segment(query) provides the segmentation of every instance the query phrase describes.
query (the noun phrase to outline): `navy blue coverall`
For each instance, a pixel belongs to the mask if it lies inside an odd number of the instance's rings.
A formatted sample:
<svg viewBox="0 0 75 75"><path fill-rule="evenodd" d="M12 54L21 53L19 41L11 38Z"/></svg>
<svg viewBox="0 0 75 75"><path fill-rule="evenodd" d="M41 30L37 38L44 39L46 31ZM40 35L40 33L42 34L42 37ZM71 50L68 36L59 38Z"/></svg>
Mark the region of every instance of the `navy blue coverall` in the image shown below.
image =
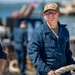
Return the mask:
<svg viewBox="0 0 75 75"><path fill-rule="evenodd" d="M72 58L72 54L69 48L69 33L65 25L60 25L62 24L58 23L59 28L58 33L58 39L49 27L48 27L47 23L45 23L42 25L33 32L32 36L28 45L28 51L27 49L29 57L33 64L37 70L38 71L38 75L47 75L47 73L51 70L56 70L61 67L72 64L74 64L75 62ZM70 75L69 71L68 73L62 74L65 75Z"/></svg>
<svg viewBox="0 0 75 75"><path fill-rule="evenodd" d="M27 34L27 30L25 28L21 28L19 27L15 29L12 34L10 38L11 41L13 41L13 45L15 50L16 56L18 60L18 64L20 71L20 75L25 75L24 71L25 73L25 68L26 58L27 50L26 52L26 47L28 40Z"/></svg>

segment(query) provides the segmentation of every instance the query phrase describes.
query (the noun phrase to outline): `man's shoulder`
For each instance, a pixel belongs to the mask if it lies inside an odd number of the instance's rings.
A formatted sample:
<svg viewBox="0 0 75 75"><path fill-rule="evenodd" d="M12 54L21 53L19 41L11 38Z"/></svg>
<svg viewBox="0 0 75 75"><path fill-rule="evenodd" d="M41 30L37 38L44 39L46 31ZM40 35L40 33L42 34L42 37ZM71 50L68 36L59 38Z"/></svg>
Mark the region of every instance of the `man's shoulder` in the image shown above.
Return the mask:
<svg viewBox="0 0 75 75"><path fill-rule="evenodd" d="M44 24L41 25L37 28L33 31L39 33L40 33L44 30L43 29Z"/></svg>
<svg viewBox="0 0 75 75"><path fill-rule="evenodd" d="M67 34L69 33L67 26L67 24L61 24L61 26L63 30L64 33Z"/></svg>
<svg viewBox="0 0 75 75"><path fill-rule="evenodd" d="M62 28L67 29L67 24L60 24Z"/></svg>

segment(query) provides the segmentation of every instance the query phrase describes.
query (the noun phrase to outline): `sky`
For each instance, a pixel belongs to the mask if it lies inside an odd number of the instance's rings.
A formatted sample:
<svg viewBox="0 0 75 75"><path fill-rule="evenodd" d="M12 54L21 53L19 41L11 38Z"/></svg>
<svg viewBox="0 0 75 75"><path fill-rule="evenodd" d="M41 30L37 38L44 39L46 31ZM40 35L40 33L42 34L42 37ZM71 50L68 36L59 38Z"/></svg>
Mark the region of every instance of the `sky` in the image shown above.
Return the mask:
<svg viewBox="0 0 75 75"><path fill-rule="evenodd" d="M63 1L61 0L0 0L0 3L18 3L25 2L36 1L40 2L43 1Z"/></svg>
<svg viewBox="0 0 75 75"><path fill-rule="evenodd" d="M36 0L0 0L0 3L18 3L25 2L36 1ZM39 1L40 1L42 0L37 0Z"/></svg>
<svg viewBox="0 0 75 75"><path fill-rule="evenodd" d="M40 2L43 1L47 2L48 1L56 1L54 2L64 1L62 0L0 0L0 3L18 3L25 2L36 1ZM66 1L74 1L72 0L63 0Z"/></svg>
<svg viewBox="0 0 75 75"><path fill-rule="evenodd" d="M20 1L25 2L25 0L0 0L0 3L11 3L20 2L22 2Z"/></svg>

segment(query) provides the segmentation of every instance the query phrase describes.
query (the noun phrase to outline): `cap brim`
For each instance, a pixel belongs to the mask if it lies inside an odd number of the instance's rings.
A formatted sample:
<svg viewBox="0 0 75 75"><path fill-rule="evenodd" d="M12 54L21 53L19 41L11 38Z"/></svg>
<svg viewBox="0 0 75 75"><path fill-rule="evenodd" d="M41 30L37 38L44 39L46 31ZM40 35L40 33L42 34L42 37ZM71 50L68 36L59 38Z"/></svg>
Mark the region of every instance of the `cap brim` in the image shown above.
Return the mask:
<svg viewBox="0 0 75 75"><path fill-rule="evenodd" d="M49 10L51 10L58 11L54 9L48 9L44 11L44 13L48 11Z"/></svg>

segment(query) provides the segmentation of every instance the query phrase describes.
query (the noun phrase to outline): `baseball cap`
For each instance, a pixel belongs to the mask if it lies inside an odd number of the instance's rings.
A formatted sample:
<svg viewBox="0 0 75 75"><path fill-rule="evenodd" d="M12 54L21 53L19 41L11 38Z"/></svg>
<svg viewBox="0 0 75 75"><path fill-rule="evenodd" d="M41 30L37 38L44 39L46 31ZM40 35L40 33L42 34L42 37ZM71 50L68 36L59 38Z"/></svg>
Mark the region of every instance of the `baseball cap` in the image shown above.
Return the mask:
<svg viewBox="0 0 75 75"><path fill-rule="evenodd" d="M49 9L54 10L60 12L59 7L56 3L49 3L45 5L44 8L44 14L47 10L51 10Z"/></svg>

